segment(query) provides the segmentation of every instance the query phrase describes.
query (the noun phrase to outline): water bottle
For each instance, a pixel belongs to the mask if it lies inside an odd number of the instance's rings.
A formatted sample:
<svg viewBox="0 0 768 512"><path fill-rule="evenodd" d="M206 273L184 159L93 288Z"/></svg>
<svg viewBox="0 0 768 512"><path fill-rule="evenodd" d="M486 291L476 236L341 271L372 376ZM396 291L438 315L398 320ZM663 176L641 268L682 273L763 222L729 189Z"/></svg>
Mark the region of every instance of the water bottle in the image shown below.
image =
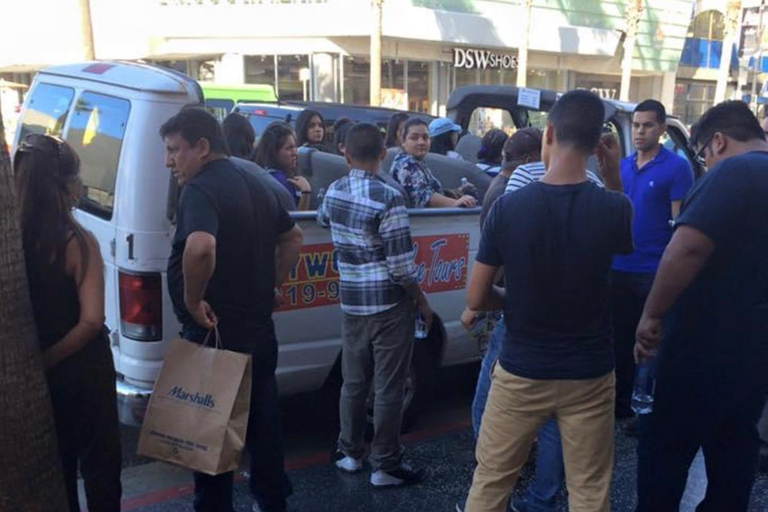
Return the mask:
<svg viewBox="0 0 768 512"><path fill-rule="evenodd" d="M424 316L419 312L417 312L415 318L415 326L414 337L417 339L426 339L428 335L427 325Z"/></svg>
<svg viewBox="0 0 768 512"><path fill-rule="evenodd" d="M652 413L654 399L656 380L656 354L654 350L652 356L641 361L637 366L631 404L632 409L637 416Z"/></svg>
<svg viewBox="0 0 768 512"><path fill-rule="evenodd" d="M318 207L323 204L325 193L326 195L326 189L324 188L320 188L317 195L317 201Z"/></svg>
<svg viewBox="0 0 768 512"><path fill-rule="evenodd" d="M466 177L462 177L461 180L461 188L465 187L468 183L469 183L467 178Z"/></svg>

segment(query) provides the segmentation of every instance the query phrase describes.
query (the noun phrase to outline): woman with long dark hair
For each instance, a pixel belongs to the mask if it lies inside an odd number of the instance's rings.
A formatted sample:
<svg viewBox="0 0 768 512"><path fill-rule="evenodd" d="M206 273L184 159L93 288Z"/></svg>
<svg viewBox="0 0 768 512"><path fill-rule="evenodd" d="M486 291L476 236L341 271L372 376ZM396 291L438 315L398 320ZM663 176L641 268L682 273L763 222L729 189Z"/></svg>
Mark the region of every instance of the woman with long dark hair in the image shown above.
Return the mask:
<svg viewBox="0 0 768 512"><path fill-rule="evenodd" d="M388 124L385 141L385 145L387 148L400 147L402 146L402 133L404 125L409 118L408 114L404 112L400 112L393 115Z"/></svg>
<svg viewBox="0 0 768 512"><path fill-rule="evenodd" d="M121 459L113 360L104 326L104 271L98 243L93 235L83 229L73 217L72 210L78 202L82 187L79 175L79 158L67 143L50 136L30 133L21 143L14 157L14 170L20 204L22 235L31 300L50 393L70 512L79 512L77 481L78 468L84 480L88 510L95 512L119 512L121 493L120 473Z"/></svg>
<svg viewBox="0 0 768 512"><path fill-rule="evenodd" d="M255 130L246 117L237 113L231 113L224 118L222 125L222 129L230 151L231 155L245 159L251 159L255 148Z"/></svg>
<svg viewBox="0 0 768 512"><path fill-rule="evenodd" d="M390 176L402 186L409 195L415 208L438 207L477 207L477 199L465 192L475 188L470 183L456 190L444 190L441 183L434 175L424 160L430 148L430 140L427 123L419 118L412 118L406 122L403 131L402 151L394 158L390 171Z"/></svg>
<svg viewBox="0 0 768 512"><path fill-rule="evenodd" d="M321 114L315 110L307 109L301 112L297 117L295 123L296 142L299 147L307 147L316 149L323 152L331 152L326 145L326 135L325 122Z"/></svg>
<svg viewBox="0 0 768 512"><path fill-rule="evenodd" d="M296 137L291 127L282 122L272 122L263 132L256 149L254 161L269 172L271 176L284 186L295 200L297 210L304 211L309 210L312 189L308 180L298 174L298 151Z"/></svg>

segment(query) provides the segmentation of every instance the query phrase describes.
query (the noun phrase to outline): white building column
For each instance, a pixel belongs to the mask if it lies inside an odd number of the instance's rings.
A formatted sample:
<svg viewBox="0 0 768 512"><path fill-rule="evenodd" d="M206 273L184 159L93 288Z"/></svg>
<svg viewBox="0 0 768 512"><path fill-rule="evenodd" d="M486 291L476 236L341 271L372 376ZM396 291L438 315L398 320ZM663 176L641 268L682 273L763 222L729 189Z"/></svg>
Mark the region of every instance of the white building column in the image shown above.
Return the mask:
<svg viewBox="0 0 768 512"><path fill-rule="evenodd" d="M314 53L312 59L313 97L314 101L328 102L332 102L336 101L335 92L334 62L332 54L322 53Z"/></svg>
<svg viewBox="0 0 768 512"><path fill-rule="evenodd" d="M214 82L222 84L245 84L245 76L244 55L232 53L222 54L220 59L215 62L214 71Z"/></svg>

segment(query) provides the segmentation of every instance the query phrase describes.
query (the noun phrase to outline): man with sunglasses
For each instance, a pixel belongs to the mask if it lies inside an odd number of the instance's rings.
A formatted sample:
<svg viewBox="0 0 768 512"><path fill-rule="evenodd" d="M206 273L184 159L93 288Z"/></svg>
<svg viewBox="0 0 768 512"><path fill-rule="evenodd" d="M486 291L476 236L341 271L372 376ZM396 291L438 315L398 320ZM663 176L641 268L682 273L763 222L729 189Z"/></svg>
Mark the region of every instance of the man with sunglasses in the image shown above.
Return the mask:
<svg viewBox="0 0 768 512"><path fill-rule="evenodd" d="M765 404L768 387L768 198L768 142L758 121L744 102L728 101L711 108L692 129L691 143L710 169L686 197L675 223L675 232L663 256L636 333L635 358L648 358L659 348L654 409L641 426L638 471L639 512L678 511L691 463L699 448L703 448L708 478L706 496L696 511L747 512L757 467L759 440L756 425Z"/></svg>
<svg viewBox="0 0 768 512"><path fill-rule="evenodd" d="M672 235L670 220L677 216L681 201L693 184L693 176L689 163L683 158L665 148L659 141L666 131L666 112L664 106L656 100L647 100L638 104L632 115L632 138L636 151L621 161L621 180L625 193L631 200L634 212L632 231L635 249L631 254L615 256L611 274L611 303L613 312L614 348L616 367L616 418L632 418L631 399L635 370L633 357L634 333L663 252ZM627 424L629 434L636 430L636 422Z"/></svg>

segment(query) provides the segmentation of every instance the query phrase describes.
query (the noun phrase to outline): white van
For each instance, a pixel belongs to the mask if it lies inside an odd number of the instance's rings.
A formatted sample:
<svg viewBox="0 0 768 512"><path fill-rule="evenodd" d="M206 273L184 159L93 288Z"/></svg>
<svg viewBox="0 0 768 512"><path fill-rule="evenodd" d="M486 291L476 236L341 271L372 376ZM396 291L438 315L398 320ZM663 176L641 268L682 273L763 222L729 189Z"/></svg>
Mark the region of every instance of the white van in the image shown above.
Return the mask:
<svg viewBox="0 0 768 512"><path fill-rule="evenodd" d="M201 87L186 75L148 65L123 62L100 62L51 67L38 73L25 102L15 145L29 132L54 134L68 141L81 157L84 195L76 212L77 219L98 238L105 263L106 319L118 378L117 384L121 422L135 424L141 419L169 341L180 332L166 288L165 272L173 234L178 190L164 164L164 146L158 132L161 125L188 103L202 104ZM318 229L313 212L293 214L305 234L305 246L296 270L283 290L289 304L274 315L280 347L278 382L282 395L317 390L329 381L338 381L341 314L338 304L337 270L329 231ZM416 351L407 400L412 417L433 380L432 371L440 365L477 361L481 353L477 343L470 343L459 322L468 270L478 244L479 210L413 211L412 228L419 248L418 261L427 291L438 315L443 319ZM310 150L300 153L302 172L318 191L347 171L343 158ZM453 164L444 179L458 183L465 175L484 192L489 179L469 163Z"/></svg>

